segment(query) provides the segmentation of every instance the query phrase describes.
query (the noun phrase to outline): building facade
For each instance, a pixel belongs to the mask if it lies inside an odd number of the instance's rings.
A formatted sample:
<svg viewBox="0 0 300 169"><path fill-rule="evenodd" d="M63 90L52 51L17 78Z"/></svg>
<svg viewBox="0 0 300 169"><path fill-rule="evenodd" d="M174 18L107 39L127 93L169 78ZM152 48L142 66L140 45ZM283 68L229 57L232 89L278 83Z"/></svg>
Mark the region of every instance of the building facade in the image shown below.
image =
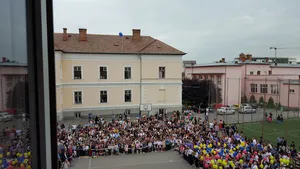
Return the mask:
<svg viewBox="0 0 300 169"><path fill-rule="evenodd" d="M87 34L85 29L80 29L78 34L68 34L66 28L63 33L59 33L55 34L55 47L56 71L57 112L59 119L86 116L90 113L97 114L114 114L126 112L135 113L141 112L145 113L168 112L182 109L181 99L182 58L184 53L160 41L148 36L140 36L140 30L133 30L133 36L95 35Z"/></svg>
<svg viewBox="0 0 300 169"><path fill-rule="evenodd" d="M10 61L3 57L0 63L0 84L1 88L0 93L1 97L0 98L0 111L2 110L3 111L7 109L17 109L22 107L19 103L25 102L25 87L23 82L27 81L28 72L27 71L27 66L26 64L22 64L15 62ZM19 86L18 83L23 83ZM8 96L13 95L12 98ZM18 110L21 111L26 111L24 110Z"/></svg>
<svg viewBox="0 0 300 169"><path fill-rule="evenodd" d="M221 89L222 101L221 103L227 105L240 104L244 96L248 102L252 94L258 103L262 97L266 103L272 97L275 103L288 107L292 107L299 108L300 106L299 100L300 94L300 64L277 64L262 62L256 62L246 59L253 57L250 55L240 54L239 61L227 62L223 59L217 63L199 65L195 65L193 67L185 67L185 73L187 78L196 78L201 80L210 79Z"/></svg>

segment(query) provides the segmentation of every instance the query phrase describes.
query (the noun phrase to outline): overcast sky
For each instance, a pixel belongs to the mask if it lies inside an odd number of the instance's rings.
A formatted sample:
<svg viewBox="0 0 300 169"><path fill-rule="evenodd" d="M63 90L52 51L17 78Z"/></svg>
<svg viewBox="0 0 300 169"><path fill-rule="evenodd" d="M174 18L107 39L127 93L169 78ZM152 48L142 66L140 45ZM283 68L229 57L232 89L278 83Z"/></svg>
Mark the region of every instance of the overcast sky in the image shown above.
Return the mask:
<svg viewBox="0 0 300 169"><path fill-rule="evenodd" d="M275 54L269 50L269 46L284 47L300 47L300 0L225 0L121 0L54 0L55 32L62 32L62 28L66 27L72 32L78 32L77 28L82 27L87 28L89 33L112 34L117 34L121 31L125 34L131 34L131 28L140 28L143 35L149 35L159 39L187 53L184 59L195 59L199 62L212 62L223 57L230 60L238 56L240 52L251 53L255 56L272 56ZM300 56L300 49L278 50L279 56Z"/></svg>

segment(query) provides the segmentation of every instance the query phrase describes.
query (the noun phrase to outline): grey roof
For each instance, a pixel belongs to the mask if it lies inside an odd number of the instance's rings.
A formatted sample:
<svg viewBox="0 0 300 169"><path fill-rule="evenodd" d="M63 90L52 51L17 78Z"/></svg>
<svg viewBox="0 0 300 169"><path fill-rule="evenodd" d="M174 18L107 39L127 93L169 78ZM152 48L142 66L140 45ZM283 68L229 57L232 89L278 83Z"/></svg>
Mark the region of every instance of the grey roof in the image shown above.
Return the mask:
<svg viewBox="0 0 300 169"><path fill-rule="evenodd" d="M194 67L210 67L225 66L241 66L245 64L255 64L266 65L270 65L271 63L258 62L246 60L245 62L237 61L221 62L215 63L199 64L193 66ZM187 67L191 67L191 66L187 66Z"/></svg>
<svg viewBox="0 0 300 169"><path fill-rule="evenodd" d="M0 62L0 68L1 66L5 67L3 66L8 67L27 67L27 64L26 63L12 62Z"/></svg>
<svg viewBox="0 0 300 169"><path fill-rule="evenodd" d="M278 63L277 65L273 64L270 66L273 67L288 68L300 68L300 64L288 64Z"/></svg>

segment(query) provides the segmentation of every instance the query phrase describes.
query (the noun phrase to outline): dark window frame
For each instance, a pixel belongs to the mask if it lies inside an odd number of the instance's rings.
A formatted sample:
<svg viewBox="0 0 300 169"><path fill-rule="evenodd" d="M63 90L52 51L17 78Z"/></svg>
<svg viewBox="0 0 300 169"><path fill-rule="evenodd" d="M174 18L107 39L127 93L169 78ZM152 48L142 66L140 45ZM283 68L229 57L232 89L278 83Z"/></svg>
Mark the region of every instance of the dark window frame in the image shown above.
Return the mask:
<svg viewBox="0 0 300 169"><path fill-rule="evenodd" d="M129 66L125 66L124 69L124 79L131 79L132 77L132 68Z"/></svg>
<svg viewBox="0 0 300 169"><path fill-rule="evenodd" d="M101 66L99 67L99 71L100 77L98 78L103 79L107 79L108 78L107 74L108 70L107 72L107 66Z"/></svg>
<svg viewBox="0 0 300 169"><path fill-rule="evenodd" d="M100 103L108 103L108 94L107 90L101 90L100 93Z"/></svg>
<svg viewBox="0 0 300 169"><path fill-rule="evenodd" d="M28 107L30 114L30 126L31 148L32 159L31 168L58 169L57 156L57 135L56 127L57 123L56 110L56 93L55 70L55 61L53 31L53 0L47 0L43 1L39 0L26 0L26 18L27 46L28 72L28 88L29 92ZM54 115L50 115L50 112L55 113ZM48 78L46 82L44 78ZM44 77L46 73L48 76Z"/></svg>
<svg viewBox="0 0 300 169"><path fill-rule="evenodd" d="M164 66L160 66L159 69L159 79L165 79L166 77L166 67Z"/></svg>
<svg viewBox="0 0 300 169"><path fill-rule="evenodd" d="M124 93L124 102L132 102L132 90L125 90Z"/></svg>

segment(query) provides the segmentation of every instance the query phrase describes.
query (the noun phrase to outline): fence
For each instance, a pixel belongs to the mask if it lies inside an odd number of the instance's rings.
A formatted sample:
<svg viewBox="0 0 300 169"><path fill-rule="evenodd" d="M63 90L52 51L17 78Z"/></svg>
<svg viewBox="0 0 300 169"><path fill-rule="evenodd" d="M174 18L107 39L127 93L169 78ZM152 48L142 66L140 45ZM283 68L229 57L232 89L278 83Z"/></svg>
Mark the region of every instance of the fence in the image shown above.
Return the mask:
<svg viewBox="0 0 300 169"><path fill-rule="evenodd" d="M225 115L217 112L209 115L210 120L222 120L227 124L231 124L235 123L241 125L242 129L249 134L256 137L261 136L265 136L266 138L276 142L277 137L285 137L291 139L287 141L297 141L300 146L300 134L296 134L300 132L300 126L298 122L300 122L300 80L295 77L292 80L291 77L265 76L260 76L256 75L241 79L242 78L230 78L222 79L222 83L214 82L213 84L222 90L218 93L209 93L215 95L221 95L217 106L221 107L223 105L236 105L236 107L240 106L242 104L248 104L252 107L255 107L255 112L249 113L244 113L245 110L237 107L235 112L226 111ZM277 115L282 116L284 121L289 120L281 126L268 123L267 119L271 112L272 118L276 123ZM216 99L213 102L209 101L211 105L216 105Z"/></svg>

